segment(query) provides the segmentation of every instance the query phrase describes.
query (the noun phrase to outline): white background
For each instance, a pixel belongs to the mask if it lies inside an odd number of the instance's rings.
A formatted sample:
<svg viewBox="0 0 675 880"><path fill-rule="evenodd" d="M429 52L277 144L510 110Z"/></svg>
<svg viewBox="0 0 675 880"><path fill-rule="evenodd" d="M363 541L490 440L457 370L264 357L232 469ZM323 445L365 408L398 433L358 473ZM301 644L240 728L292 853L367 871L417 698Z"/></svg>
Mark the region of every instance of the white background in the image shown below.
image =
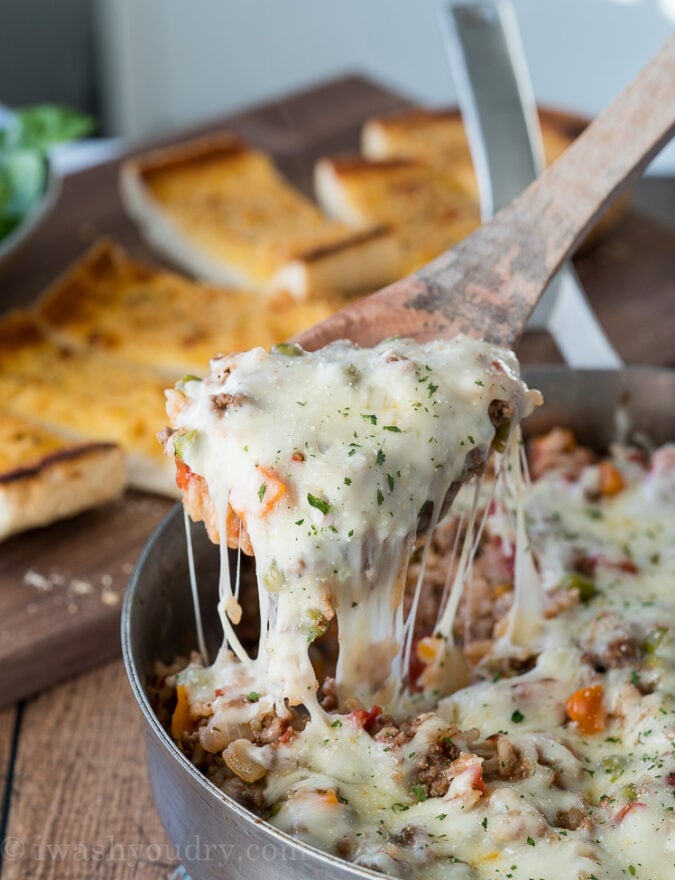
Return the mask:
<svg viewBox="0 0 675 880"><path fill-rule="evenodd" d="M434 105L452 102L454 95L438 24L439 11L445 5L437 0L98 0L98 33L103 56L103 74L108 131L136 137L199 121L347 72L361 72L421 102ZM674 0L514 0L535 91L539 101L593 115L612 99L667 38L675 25Z"/></svg>

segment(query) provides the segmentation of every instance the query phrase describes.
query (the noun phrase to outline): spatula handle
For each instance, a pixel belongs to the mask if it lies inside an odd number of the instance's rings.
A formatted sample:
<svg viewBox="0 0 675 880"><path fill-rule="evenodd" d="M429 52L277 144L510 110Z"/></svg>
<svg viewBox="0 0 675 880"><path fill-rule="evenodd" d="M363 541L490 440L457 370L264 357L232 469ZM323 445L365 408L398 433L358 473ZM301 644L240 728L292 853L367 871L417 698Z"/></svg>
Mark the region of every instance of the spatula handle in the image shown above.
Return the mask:
<svg viewBox="0 0 675 880"><path fill-rule="evenodd" d="M640 173L675 131L675 33L628 87L530 187L496 215L494 219L417 273L345 308L327 322L301 335L300 342L311 348L337 338L351 338L366 346L394 334L410 335L420 339L447 337L462 332L508 346L514 345L523 330L528 317L552 276L615 196Z"/></svg>

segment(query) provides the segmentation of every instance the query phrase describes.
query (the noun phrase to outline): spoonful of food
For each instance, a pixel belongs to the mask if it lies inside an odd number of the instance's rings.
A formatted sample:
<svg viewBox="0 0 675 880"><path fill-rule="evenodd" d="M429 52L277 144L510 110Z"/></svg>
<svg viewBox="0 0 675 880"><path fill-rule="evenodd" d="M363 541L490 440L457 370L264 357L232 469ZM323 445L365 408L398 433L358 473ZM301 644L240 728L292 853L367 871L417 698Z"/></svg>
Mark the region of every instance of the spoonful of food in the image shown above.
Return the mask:
<svg viewBox="0 0 675 880"><path fill-rule="evenodd" d="M536 181L485 225L421 270L343 308L333 316L297 336L295 340L307 349L315 349L344 337L366 347L395 334L422 340L451 337L462 333L510 348L516 344L529 316L551 278L607 206L644 168L675 132L675 33L623 92Z"/></svg>

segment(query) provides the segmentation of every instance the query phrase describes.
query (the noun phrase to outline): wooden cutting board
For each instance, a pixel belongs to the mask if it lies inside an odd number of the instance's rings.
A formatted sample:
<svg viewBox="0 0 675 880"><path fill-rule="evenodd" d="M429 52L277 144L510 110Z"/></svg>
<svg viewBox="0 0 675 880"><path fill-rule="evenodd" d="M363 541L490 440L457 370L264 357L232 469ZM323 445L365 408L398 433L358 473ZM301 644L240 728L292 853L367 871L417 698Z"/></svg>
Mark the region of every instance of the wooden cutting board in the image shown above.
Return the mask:
<svg viewBox="0 0 675 880"><path fill-rule="evenodd" d="M122 500L92 513L11 539L0 546L0 706L10 704L119 653L119 614L125 586L139 552L152 531L172 506L168 500L129 492ZM675 230L642 211L630 210L610 237L576 261L579 274L603 323L625 360L673 365L675 357ZM357 149L360 126L369 115L390 113L406 105L402 98L359 77L350 77L162 141L167 142L226 127L273 154L283 172L304 191L311 194L312 167L317 157ZM125 216L117 191L118 162L110 162L68 177L57 210L0 279L0 309L29 302L100 235L110 235L141 260L160 263L141 241L133 224ZM542 333L525 339L519 354L528 362L559 360L555 347ZM660 202L675 205L675 180L664 180L658 189ZM649 209L651 180L637 196Z"/></svg>

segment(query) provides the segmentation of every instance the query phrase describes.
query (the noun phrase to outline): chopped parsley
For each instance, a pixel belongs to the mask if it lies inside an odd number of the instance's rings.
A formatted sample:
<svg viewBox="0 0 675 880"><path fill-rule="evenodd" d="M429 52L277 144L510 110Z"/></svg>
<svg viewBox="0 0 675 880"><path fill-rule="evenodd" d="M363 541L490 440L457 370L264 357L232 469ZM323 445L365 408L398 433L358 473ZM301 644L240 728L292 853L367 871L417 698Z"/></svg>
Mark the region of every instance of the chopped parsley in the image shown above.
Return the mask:
<svg viewBox="0 0 675 880"><path fill-rule="evenodd" d="M308 503L313 507L317 509L324 514L328 514L334 512L334 508L326 499L316 496L308 492L307 497Z"/></svg>
<svg viewBox="0 0 675 880"><path fill-rule="evenodd" d="M520 723L524 721L525 717L520 711L521 710L516 709L511 716L511 721L514 723Z"/></svg>
<svg viewBox="0 0 675 880"><path fill-rule="evenodd" d="M391 808L393 812L403 812L409 810L410 805L396 802L397 803L393 803Z"/></svg>

